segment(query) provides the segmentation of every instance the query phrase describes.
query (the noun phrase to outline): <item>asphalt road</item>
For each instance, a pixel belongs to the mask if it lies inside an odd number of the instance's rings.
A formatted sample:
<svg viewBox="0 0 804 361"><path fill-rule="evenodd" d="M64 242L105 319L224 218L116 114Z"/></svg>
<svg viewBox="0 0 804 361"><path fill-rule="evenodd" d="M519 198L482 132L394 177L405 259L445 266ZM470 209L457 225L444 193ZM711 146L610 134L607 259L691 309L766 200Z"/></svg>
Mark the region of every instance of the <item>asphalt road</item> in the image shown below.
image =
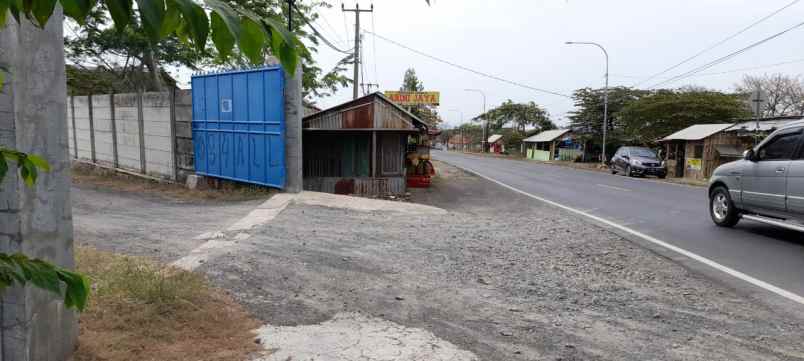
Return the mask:
<svg viewBox="0 0 804 361"><path fill-rule="evenodd" d="M804 234L744 220L732 229L715 227L709 218L706 188L665 183L650 179L632 178L600 172L530 162L439 151L434 151L434 158L491 178L520 190L591 214L637 231L701 256L797 295L804 296ZM754 286L717 271L710 270L732 284L763 296L775 297ZM698 264L700 269L709 268Z"/></svg>

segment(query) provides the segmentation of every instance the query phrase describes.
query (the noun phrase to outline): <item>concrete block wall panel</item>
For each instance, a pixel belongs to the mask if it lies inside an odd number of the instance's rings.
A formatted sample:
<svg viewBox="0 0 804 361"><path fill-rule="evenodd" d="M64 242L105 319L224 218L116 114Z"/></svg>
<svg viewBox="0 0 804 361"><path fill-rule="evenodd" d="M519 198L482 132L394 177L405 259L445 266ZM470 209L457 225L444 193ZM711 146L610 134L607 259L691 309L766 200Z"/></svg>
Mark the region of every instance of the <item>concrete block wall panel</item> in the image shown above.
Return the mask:
<svg viewBox="0 0 804 361"><path fill-rule="evenodd" d="M192 115L192 96L190 90L177 90L175 96L175 113L176 159L177 173L179 180L185 179L187 174L194 174L194 149L192 141L192 131L191 127Z"/></svg>
<svg viewBox="0 0 804 361"><path fill-rule="evenodd" d="M91 139L89 117L89 103L88 96L74 96L73 102L74 102L75 129L78 143L78 157L84 159L91 159Z"/></svg>
<svg viewBox="0 0 804 361"><path fill-rule="evenodd" d="M139 171L141 166L140 159L139 120L139 112L137 106L137 94L131 93L124 94L115 94L115 116L118 135L118 145L119 167Z"/></svg>
<svg viewBox="0 0 804 361"><path fill-rule="evenodd" d="M93 118L96 159L98 162L107 165L114 165L114 159L112 125L112 118L110 102L110 95L93 95L92 101L93 109Z"/></svg>

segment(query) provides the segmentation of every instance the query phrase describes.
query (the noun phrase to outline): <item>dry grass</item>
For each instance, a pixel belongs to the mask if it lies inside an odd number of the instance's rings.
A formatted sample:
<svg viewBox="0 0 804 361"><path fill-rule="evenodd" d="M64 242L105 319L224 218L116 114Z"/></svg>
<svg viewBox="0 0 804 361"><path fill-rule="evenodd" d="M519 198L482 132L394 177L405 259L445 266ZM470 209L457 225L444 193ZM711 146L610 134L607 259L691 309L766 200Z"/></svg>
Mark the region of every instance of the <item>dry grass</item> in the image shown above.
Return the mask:
<svg viewBox="0 0 804 361"><path fill-rule="evenodd" d="M190 200L242 201L269 198L278 191L267 187L231 182L221 182L220 187L214 189L196 190L189 189L182 184L178 184L166 182L161 182L125 174L83 163L74 162L72 168L72 180L73 184L81 185L126 192L141 192L173 199Z"/></svg>
<svg viewBox="0 0 804 361"><path fill-rule="evenodd" d="M74 361L175 360L244 360L258 350L252 331L260 325L221 290L210 287L201 275L160 265L146 259L118 255L80 246L76 251L78 270L91 278L93 290L87 310L80 317L79 344Z"/></svg>

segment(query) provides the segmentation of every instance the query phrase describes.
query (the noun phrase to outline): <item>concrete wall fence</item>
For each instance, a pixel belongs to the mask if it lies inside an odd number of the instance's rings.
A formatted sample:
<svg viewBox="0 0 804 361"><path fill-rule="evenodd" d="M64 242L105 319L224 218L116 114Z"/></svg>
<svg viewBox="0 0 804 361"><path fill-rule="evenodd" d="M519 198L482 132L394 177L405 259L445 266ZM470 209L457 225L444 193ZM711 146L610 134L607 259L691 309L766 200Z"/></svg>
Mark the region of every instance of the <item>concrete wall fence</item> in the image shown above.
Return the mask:
<svg viewBox="0 0 804 361"><path fill-rule="evenodd" d="M68 121L70 154L74 158L100 165L122 169L150 176L183 182L188 174L194 173L191 125L192 114L191 91L175 89L167 92L153 92L72 96L68 98Z"/></svg>

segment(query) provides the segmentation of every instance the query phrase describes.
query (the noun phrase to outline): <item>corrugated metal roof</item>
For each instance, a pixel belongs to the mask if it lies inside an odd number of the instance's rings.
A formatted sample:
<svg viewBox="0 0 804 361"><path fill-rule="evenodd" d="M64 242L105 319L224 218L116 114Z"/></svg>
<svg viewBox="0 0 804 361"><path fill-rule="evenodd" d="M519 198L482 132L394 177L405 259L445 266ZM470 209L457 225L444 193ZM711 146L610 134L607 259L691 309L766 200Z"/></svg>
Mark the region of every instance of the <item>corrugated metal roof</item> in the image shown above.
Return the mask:
<svg viewBox="0 0 804 361"><path fill-rule="evenodd" d="M498 134L494 134L490 136L487 141L489 143L494 143L501 139L504 136L499 134Z"/></svg>
<svg viewBox="0 0 804 361"><path fill-rule="evenodd" d="M726 130L729 131L756 131L757 129L760 131L770 131L778 129L792 122L801 121L804 117L799 118L786 119L766 120L759 120L759 128L757 128L757 121L746 121L738 123Z"/></svg>
<svg viewBox="0 0 804 361"><path fill-rule="evenodd" d="M547 130L527 138L522 141L527 142L534 143L539 142L549 142L554 140L558 138L571 131L571 129L557 129L553 130Z"/></svg>
<svg viewBox="0 0 804 361"><path fill-rule="evenodd" d="M735 124L729 123L721 123L719 124L696 124L672 134L662 139L661 141L680 140L700 140L708 137L733 126Z"/></svg>

